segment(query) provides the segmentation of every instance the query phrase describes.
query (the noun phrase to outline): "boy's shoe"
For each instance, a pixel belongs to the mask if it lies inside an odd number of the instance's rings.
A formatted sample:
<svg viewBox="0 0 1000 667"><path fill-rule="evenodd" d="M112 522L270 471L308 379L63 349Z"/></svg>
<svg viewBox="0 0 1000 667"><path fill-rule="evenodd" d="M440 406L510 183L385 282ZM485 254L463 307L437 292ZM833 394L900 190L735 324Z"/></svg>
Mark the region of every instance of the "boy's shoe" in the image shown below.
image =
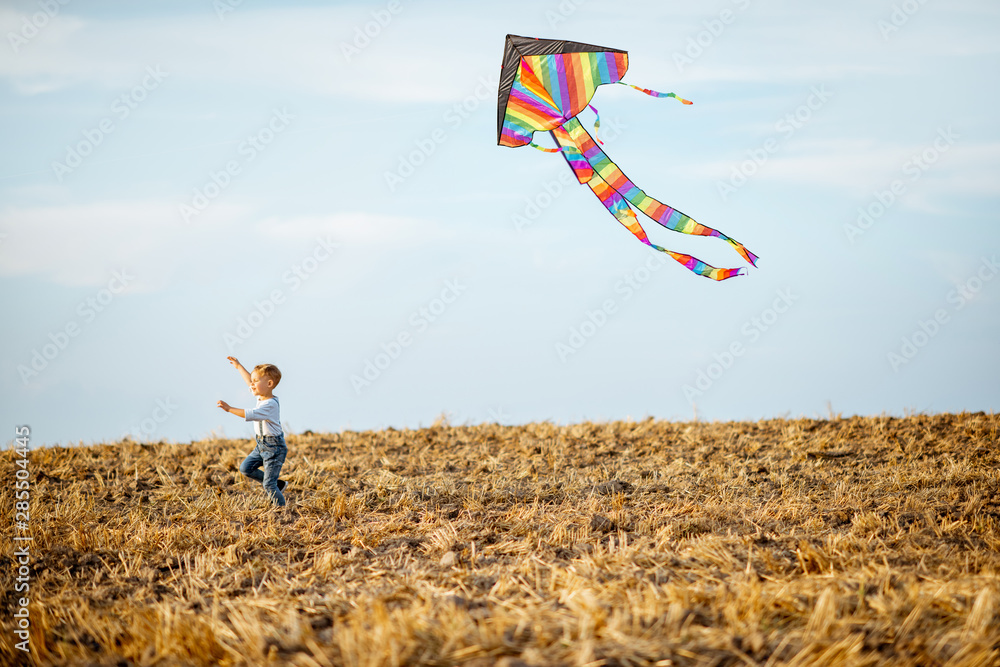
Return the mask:
<svg viewBox="0 0 1000 667"><path fill-rule="evenodd" d="M279 491L283 491L285 489L287 485L287 481L283 480L278 480L277 482L277 486Z"/></svg>

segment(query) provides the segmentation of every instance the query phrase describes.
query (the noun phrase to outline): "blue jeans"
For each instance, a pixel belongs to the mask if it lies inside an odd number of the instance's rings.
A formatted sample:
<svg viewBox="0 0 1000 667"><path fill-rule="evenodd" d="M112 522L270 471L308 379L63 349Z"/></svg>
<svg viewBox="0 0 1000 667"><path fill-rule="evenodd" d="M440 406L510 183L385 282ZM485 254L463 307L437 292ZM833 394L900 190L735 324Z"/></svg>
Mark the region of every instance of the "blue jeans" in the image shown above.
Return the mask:
<svg viewBox="0 0 1000 667"><path fill-rule="evenodd" d="M240 472L247 477L262 483L265 491L276 505L285 506L285 500L277 484L280 471L287 454L287 447L282 436L256 436L256 445L254 449L240 465ZM263 466L263 473L259 470Z"/></svg>

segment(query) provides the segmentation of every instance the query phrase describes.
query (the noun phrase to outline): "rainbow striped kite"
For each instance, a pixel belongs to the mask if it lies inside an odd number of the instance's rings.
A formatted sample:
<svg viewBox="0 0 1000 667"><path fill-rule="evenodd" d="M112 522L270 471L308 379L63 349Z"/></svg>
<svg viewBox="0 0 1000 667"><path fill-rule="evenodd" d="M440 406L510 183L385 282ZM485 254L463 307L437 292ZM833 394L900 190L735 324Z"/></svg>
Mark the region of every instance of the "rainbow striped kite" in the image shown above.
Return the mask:
<svg viewBox="0 0 1000 667"><path fill-rule="evenodd" d="M672 97L688 105L692 103L671 93L660 93L621 82L628 66L628 52L570 41L538 39L507 35L500 84L498 107L498 145L512 147L529 145L544 151L561 153L581 184L586 184L617 219L644 244L669 255L695 273L718 281L745 273L745 268L723 269L713 267L689 255L671 251L650 242L630 204L664 227L681 233L717 237L731 244L746 261L755 267L757 257L735 240L650 197L630 181L600 147L601 142L590 135L576 116L589 106L598 85L613 83L627 85L654 97ZM559 148L545 149L532 142L535 131L548 131ZM595 135L600 122L595 122Z"/></svg>

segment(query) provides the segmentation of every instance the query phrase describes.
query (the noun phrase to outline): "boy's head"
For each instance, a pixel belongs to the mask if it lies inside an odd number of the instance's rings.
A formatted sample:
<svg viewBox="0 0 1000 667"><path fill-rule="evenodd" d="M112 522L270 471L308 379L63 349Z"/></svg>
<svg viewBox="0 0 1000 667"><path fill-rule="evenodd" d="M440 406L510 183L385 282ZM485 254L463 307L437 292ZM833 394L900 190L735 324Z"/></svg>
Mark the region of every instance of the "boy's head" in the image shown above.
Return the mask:
<svg viewBox="0 0 1000 667"><path fill-rule="evenodd" d="M274 389L280 381L281 377L281 372L274 364L257 364L251 373L251 390L254 395L261 396L267 398L271 396Z"/></svg>

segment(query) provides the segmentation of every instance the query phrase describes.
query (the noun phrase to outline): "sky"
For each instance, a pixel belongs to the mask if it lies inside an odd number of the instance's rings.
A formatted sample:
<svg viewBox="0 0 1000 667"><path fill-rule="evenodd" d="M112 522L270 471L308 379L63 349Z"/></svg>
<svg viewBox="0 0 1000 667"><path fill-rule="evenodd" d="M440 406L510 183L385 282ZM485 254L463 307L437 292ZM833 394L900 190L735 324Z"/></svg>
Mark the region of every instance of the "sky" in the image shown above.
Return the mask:
<svg viewBox="0 0 1000 667"><path fill-rule="evenodd" d="M1000 408L1000 256L999 5L985 0L849 0L836 4L765 0L717 0L701 3L642 0L284 2L213 0L132 3L40 0L0 5L0 128L0 291L4 306L0 395L7 442L26 424L36 445L252 437L252 426L216 408L218 399L247 408L255 401L225 357L279 366L282 425L291 433L428 426L442 417L452 424L603 421L624 419L719 420L981 411ZM748 274L715 283L636 241L572 175L559 155L496 145L497 87L505 34L571 40L629 51L626 83L679 95L694 104L650 97L624 86L602 86L594 96L606 152L645 192L738 240L761 258L755 269L719 239L680 235L639 216L652 243Z"/></svg>

